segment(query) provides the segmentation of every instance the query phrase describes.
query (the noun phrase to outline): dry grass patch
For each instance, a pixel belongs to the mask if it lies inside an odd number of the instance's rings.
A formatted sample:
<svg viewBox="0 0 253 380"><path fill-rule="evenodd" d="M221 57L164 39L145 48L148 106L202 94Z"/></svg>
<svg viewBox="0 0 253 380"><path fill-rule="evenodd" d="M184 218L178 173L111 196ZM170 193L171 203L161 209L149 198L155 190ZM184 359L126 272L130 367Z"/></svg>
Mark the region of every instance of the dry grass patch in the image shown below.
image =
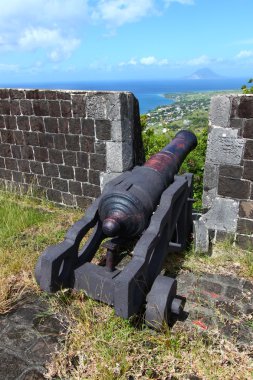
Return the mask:
<svg viewBox="0 0 253 380"><path fill-rule="evenodd" d="M172 330L165 328L163 332L159 333L152 331L144 326L141 319L127 321L115 316L113 309L107 306L89 299L81 292L60 292L49 299L52 309L67 315L69 325L64 346L57 352L48 367L47 378L76 380L81 379L103 380L124 379L134 380L139 379L186 379L229 380L233 379L248 380L252 378L253 372L253 365L249 353L240 351L231 343L220 338L220 334L201 332L182 323L176 324Z"/></svg>
<svg viewBox="0 0 253 380"><path fill-rule="evenodd" d="M49 244L55 244L63 239L67 228L76 220L80 217L81 211L69 210L67 219L66 216L66 210L52 205L44 201L39 201L26 197L21 197L12 193L0 192L0 239L1 243L0 248L0 313L5 313L21 298L28 289L38 290L33 275L35 265L39 255Z"/></svg>

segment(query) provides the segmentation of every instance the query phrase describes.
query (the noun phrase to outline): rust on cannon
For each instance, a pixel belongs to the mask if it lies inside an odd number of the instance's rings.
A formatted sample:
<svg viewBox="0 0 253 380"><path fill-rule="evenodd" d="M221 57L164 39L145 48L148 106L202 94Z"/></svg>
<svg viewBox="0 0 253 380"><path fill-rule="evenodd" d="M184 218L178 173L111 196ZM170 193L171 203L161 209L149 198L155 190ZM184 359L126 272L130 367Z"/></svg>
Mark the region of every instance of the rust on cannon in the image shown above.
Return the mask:
<svg viewBox="0 0 253 380"><path fill-rule="evenodd" d="M115 186L112 192L102 197L99 206L99 215L102 222L102 229L106 236L113 237L117 236L126 237L134 237L141 233L146 227L152 214L156 208L162 193L174 180L174 177L188 153L196 147L197 143L196 136L191 132L183 130L179 132L171 142L166 147L156 154L151 157L142 167L136 167L128 178Z"/></svg>

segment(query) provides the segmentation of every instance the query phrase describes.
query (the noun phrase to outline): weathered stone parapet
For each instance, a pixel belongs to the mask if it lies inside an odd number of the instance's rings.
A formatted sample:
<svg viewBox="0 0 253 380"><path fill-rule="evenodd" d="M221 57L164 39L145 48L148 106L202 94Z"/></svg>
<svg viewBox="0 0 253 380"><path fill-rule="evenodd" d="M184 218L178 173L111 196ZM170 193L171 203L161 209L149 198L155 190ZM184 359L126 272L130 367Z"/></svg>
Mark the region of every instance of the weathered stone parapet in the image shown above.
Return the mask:
<svg viewBox="0 0 253 380"><path fill-rule="evenodd" d="M234 242L245 248L253 247L253 131L253 95L223 95L213 97L211 102L210 113L210 124L204 176L204 182L203 205L205 213L195 224L196 238L196 249L202 251L208 251L210 247L210 242L215 243L220 237L224 238L232 236Z"/></svg>
<svg viewBox="0 0 253 380"><path fill-rule="evenodd" d="M22 188L23 190L32 189L34 194L45 194L49 200L59 203L84 207L100 194L102 188L107 180L125 170L131 169L134 165L141 164L144 159L139 116L139 108L137 99L130 92L65 91L10 89L0 89L0 178L2 183L8 187Z"/></svg>

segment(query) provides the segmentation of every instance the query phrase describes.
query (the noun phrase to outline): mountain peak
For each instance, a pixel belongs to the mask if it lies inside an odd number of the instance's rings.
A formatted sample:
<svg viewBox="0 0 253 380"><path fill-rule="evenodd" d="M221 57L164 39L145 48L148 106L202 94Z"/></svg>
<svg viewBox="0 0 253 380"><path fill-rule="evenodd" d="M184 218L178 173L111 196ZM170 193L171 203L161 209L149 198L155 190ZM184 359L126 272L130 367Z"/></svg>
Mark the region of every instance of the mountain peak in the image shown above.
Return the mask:
<svg viewBox="0 0 253 380"><path fill-rule="evenodd" d="M185 77L185 79L197 80L202 79L217 79L222 78L221 76L210 69L208 68L203 68L196 71L190 75Z"/></svg>

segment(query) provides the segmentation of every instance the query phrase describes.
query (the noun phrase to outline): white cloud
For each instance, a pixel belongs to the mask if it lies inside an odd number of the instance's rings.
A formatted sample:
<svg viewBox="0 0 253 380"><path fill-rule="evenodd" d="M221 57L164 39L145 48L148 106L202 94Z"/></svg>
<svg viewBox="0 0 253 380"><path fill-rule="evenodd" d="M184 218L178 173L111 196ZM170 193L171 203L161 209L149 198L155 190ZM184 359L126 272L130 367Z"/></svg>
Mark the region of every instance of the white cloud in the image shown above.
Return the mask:
<svg viewBox="0 0 253 380"><path fill-rule="evenodd" d="M149 57L144 57L140 59L140 63L143 65L153 65L157 63L157 59L156 58L152 56L147 56Z"/></svg>
<svg viewBox="0 0 253 380"><path fill-rule="evenodd" d="M242 59L244 58L248 58L253 56L253 51L247 50L243 50L239 52L236 56L236 58Z"/></svg>
<svg viewBox="0 0 253 380"><path fill-rule="evenodd" d="M87 0L26 0L14 0L5 3L1 8L0 19L0 50L17 51L17 48L21 52L30 50L43 49L48 57L54 61L59 61L70 57L73 52L80 44L80 40L78 34L81 24L88 16L88 5Z"/></svg>
<svg viewBox="0 0 253 380"><path fill-rule="evenodd" d="M23 50L31 50L43 48L48 51L48 55L52 61L56 62L64 59L69 58L72 53L80 44L80 40L75 38L67 37L63 36L63 35L59 29L50 29L38 27L39 28L33 28L25 29L23 33L18 40L18 46Z"/></svg>
<svg viewBox="0 0 253 380"><path fill-rule="evenodd" d="M185 62L189 65L194 66L204 65L209 64L211 60L210 59L208 56L204 55L197 57L189 60L189 61Z"/></svg>
<svg viewBox="0 0 253 380"><path fill-rule="evenodd" d="M164 0L164 2L166 6L170 6L171 4L171 3L175 2L183 5L192 5L194 4L194 0Z"/></svg>
<svg viewBox="0 0 253 380"><path fill-rule="evenodd" d="M105 21L108 26L113 29L113 28L121 26L126 23L134 22L150 14L154 9L154 0L99 0L93 10L92 15L93 20L100 20Z"/></svg>

